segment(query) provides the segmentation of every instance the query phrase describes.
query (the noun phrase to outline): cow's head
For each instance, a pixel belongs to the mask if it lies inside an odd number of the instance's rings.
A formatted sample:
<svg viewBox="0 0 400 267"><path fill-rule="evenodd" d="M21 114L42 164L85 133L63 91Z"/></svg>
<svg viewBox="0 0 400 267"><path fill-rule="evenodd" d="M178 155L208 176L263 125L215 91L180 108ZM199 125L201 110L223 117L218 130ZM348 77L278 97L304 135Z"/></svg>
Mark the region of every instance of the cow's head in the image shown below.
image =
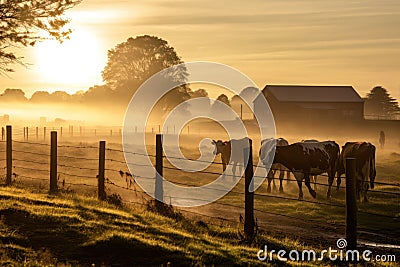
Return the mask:
<svg viewBox="0 0 400 267"><path fill-rule="evenodd" d="M226 146L227 142L223 142L222 140L216 140L218 141L212 140L212 143L215 147L213 153L215 155L217 155L223 152L223 148Z"/></svg>

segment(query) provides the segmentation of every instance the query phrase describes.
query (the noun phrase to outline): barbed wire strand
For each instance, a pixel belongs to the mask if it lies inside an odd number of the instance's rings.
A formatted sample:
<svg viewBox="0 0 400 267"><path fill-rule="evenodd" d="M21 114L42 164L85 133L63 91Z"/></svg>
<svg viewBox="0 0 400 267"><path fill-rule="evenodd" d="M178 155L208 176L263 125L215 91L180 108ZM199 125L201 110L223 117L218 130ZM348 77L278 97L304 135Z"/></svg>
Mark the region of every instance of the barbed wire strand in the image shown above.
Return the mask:
<svg viewBox="0 0 400 267"><path fill-rule="evenodd" d="M97 161L100 159L96 158L89 158L79 157L71 156L63 155L58 155L58 157L62 158L73 159L82 160L93 161Z"/></svg>
<svg viewBox="0 0 400 267"><path fill-rule="evenodd" d="M17 141L13 139L12 141L16 143L27 144L32 145L45 146L50 147L50 144L42 143L34 142L18 141Z"/></svg>
<svg viewBox="0 0 400 267"><path fill-rule="evenodd" d="M19 168L21 169L33 171L47 172L49 173L50 171L49 170L37 169L29 168L21 166L15 165L14 166L15 168Z"/></svg>
<svg viewBox="0 0 400 267"><path fill-rule="evenodd" d="M21 160L13 158L12 160L14 161L21 162L31 163L35 164L44 165L49 165L49 162L41 162L29 160Z"/></svg>
<svg viewBox="0 0 400 267"><path fill-rule="evenodd" d="M50 154L45 153L41 153L29 151L22 151L13 149L12 151L14 152L21 153L36 155L45 156L50 157Z"/></svg>

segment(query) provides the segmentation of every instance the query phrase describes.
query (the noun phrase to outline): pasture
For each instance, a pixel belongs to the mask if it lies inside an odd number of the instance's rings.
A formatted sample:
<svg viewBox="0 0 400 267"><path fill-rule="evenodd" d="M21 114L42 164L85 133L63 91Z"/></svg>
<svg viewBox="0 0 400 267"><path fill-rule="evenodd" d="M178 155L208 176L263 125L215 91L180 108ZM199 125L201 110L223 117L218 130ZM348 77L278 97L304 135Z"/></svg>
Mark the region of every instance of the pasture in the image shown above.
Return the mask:
<svg viewBox="0 0 400 267"><path fill-rule="evenodd" d="M292 177L290 181L284 181L284 194L275 190L267 194L266 181L255 193L255 214L262 239L285 240L285 244L323 249L329 246L335 246L337 239L345 236L345 200L344 187L337 191L333 187L331 200L326 199L327 177L322 175L318 177L317 199L313 199L304 189L304 201L297 201L298 188ZM399 221L400 209L400 155L396 147L383 150L377 149L377 173L375 189L368 192L370 202L358 204L358 236L361 248L367 244L390 245L400 245L398 238L400 234ZM81 200L83 196L91 198L96 195L98 159L98 142L93 138L74 137L59 140L58 157L59 187L69 198L71 194ZM49 147L47 143L26 142L18 139L13 143L14 172L14 185L19 188L44 192L48 189L49 163ZM229 231L228 238L237 231L240 215L244 215L244 182L242 178L235 188L228 194L214 203L194 208L178 208L180 212L192 222L202 220L212 227L221 227L219 231ZM143 205L151 198L137 186L128 186L125 179L119 172L129 172L122 151L120 136L105 137L97 136L98 140L107 139L106 164L106 191L108 195L117 194L128 207L144 212ZM190 186L204 185L216 179L223 169L220 164L212 164L201 173L190 173L176 169L164 159L164 177L169 181ZM200 155L198 144L203 137L184 135L180 137L182 154L186 157L196 160ZM248 251L237 252L236 260L247 255L242 263L256 264L256 254L253 247ZM145 135L149 142L146 153L155 156L154 133ZM399 258L399 250L379 247L374 251L392 252ZM258 142L254 140L254 164L258 162ZM4 155L0 159L1 170L5 166ZM4 151L5 143L0 141L0 151ZM13 191L14 197L18 196L21 189ZM164 227L171 222L165 219ZM164 196L168 201L168 191ZM32 198L42 197L33 194ZM92 206L99 205L91 201ZM131 210L123 212L131 214ZM344 143L339 139L340 146ZM289 142L295 142L292 137ZM277 186L280 180L275 180ZM215 161L220 162L219 156ZM227 176L223 179L232 179Z"/></svg>

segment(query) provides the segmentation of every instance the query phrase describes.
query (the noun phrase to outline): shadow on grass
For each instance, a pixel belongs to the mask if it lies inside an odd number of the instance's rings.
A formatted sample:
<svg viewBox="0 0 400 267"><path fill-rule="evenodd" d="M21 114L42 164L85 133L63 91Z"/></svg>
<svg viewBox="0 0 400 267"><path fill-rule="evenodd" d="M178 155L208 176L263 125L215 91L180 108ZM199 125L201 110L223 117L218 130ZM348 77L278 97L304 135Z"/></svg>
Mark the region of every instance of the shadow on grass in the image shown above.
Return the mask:
<svg viewBox="0 0 400 267"><path fill-rule="evenodd" d="M59 262L78 263L85 265L95 263L97 267L103 264L110 265L128 266L137 265L159 265L168 261L175 262L174 266L180 265L185 266L190 265L190 260L185 257L182 253L170 251L157 246L152 246L135 239L128 239L118 236L113 236L107 239L96 242L86 242L90 241L88 236L83 232L88 229L83 229L76 224L73 220L59 219L48 216L38 216L21 209L14 208L0 209L0 214L3 223L11 229L16 230L25 239L14 239L13 241L18 242L18 246L29 247L37 251L49 251Z"/></svg>
<svg viewBox="0 0 400 267"><path fill-rule="evenodd" d="M21 238L12 238L8 240L16 246L34 250L39 254L43 251L51 255L52 263L64 263L76 266L89 266L93 263L97 266L157 266L171 262L173 266L192 266L200 262L204 264L213 264L218 263L225 266L235 266L235 259L228 254L222 255L218 253L201 251L197 248L192 248L190 252L185 249L185 244L190 241L188 237L150 225L136 224L120 226L113 224L113 219L117 219L118 216L101 213L99 219L100 224L89 225L77 218L71 218L66 216L58 217L50 215L38 215L18 207L11 207L0 210L1 223L10 231L16 231ZM155 242L145 242L151 240L158 240L166 242L172 248L165 248ZM84 208L78 207L79 212L85 213ZM95 238L104 236L104 233L112 233L104 238ZM116 226L117 232L112 231ZM89 214L93 210L86 210ZM129 235L122 234L126 231Z"/></svg>

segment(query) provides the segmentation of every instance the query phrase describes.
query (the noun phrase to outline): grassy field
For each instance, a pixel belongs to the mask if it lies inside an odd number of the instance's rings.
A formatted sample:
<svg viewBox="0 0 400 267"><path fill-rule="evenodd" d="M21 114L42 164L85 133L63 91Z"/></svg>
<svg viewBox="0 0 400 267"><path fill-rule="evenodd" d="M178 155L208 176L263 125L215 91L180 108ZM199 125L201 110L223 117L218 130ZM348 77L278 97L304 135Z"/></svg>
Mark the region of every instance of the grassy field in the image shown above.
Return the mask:
<svg viewBox="0 0 400 267"><path fill-rule="evenodd" d="M201 207L180 210L189 219L177 220L163 217L140 208L119 208L98 202L93 198L96 194L97 156L97 144L91 140L80 142L76 140L61 140L59 150L59 187L66 193L57 198L50 198L44 194L48 190L49 146L14 143L15 185L21 189L1 190L2 260L12 265L26 261L27 266L62 263L73 266L95 264L126 266L130 263L157 265L170 261L176 266L199 265L231 266L235 264L242 266L261 264L256 258L257 250L265 244L274 248L313 248L320 250L330 246L345 233L345 209L328 205L345 205L344 189L332 190L332 199L328 201L325 197L327 187L318 186L316 201L324 204L297 201L298 188L295 182L284 183L284 193L267 193L265 183L256 191L255 204L257 222L262 232L251 247L239 245L237 222L240 215L243 215L243 181L239 182L232 192L213 204ZM400 205L399 195L369 192L370 203L359 203L359 240L363 242L398 245ZM377 151L377 182L400 183L400 156L396 150ZM107 144L106 158L111 159L106 162L106 177L120 187L126 187L125 179L119 175L118 170L128 171L123 154L118 151L121 147L117 137ZM163 174L168 180L193 185L202 185L214 180L218 175L206 174L195 174L165 169ZM107 184L107 194L119 194L125 202L134 201L145 202L148 197ZM190 158L196 158L200 155L196 146L184 146L182 150L184 155ZM375 185L377 191L400 193L399 186ZM221 172L221 165L213 164L206 171ZM305 201L315 201L310 196L303 186ZM146 152L151 155L155 153L155 147L150 145ZM205 216L190 216L185 211L199 213ZM328 178L320 176L317 181L325 184ZM182 140L186 143L198 144L197 140ZM382 252L389 251L398 254L398 250L377 249ZM4 150L4 143L0 143L0 150ZM219 219L226 220L230 223L222 223ZM213 226L209 223L213 223L224 227ZM35 187L39 193L31 192ZM1 168L5 161L0 161ZM278 267L282 262L275 262ZM170 166L166 161L165 166Z"/></svg>
<svg viewBox="0 0 400 267"><path fill-rule="evenodd" d="M149 211L125 207L116 207L109 204L99 202L95 199L69 194L61 194L57 197L38 192L14 188L0 188L0 260L3 266L91 266L148 266L159 266L168 262L173 266L282 266L282 262L275 261L264 263L257 260L257 251L264 245L278 249L312 249L295 240L271 238L261 232L252 246L240 245L235 228L219 227L199 221L189 221L177 214L172 218L164 217ZM325 260L320 265L327 265L329 261Z"/></svg>

